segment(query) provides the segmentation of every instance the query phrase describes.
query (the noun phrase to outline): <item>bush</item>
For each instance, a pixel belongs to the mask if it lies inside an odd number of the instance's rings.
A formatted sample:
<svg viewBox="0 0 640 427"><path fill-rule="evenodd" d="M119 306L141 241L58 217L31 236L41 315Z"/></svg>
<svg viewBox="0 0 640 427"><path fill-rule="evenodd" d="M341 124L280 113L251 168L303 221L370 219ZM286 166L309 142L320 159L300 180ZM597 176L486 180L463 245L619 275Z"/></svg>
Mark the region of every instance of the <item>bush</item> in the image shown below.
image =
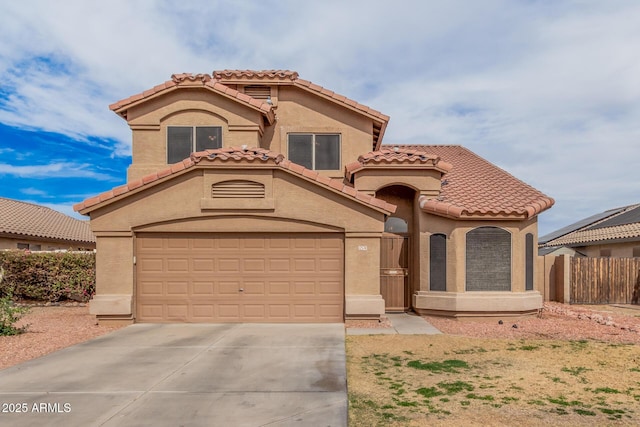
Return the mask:
<svg viewBox="0 0 640 427"><path fill-rule="evenodd" d="M71 300L85 302L89 300L95 292L95 254L91 252L67 252L51 253L39 252L29 253L21 251L5 251L0 253L0 297L10 295L22 299L52 302L57 302L63 300Z"/></svg>
<svg viewBox="0 0 640 427"><path fill-rule="evenodd" d="M15 326L16 322L20 320L21 317L29 311L29 309L25 307L19 307L14 304L10 295L0 298L0 336L16 335L25 332L28 326L24 326L19 328Z"/></svg>

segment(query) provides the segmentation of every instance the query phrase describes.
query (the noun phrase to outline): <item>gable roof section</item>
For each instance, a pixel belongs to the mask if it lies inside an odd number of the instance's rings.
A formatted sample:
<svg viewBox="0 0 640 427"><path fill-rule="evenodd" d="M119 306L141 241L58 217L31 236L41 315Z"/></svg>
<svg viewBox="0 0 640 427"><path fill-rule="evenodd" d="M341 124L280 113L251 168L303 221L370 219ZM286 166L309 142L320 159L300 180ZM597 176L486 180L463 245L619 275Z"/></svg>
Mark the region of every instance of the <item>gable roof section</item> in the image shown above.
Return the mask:
<svg viewBox="0 0 640 427"><path fill-rule="evenodd" d="M72 242L86 242L95 243L95 239L88 222L76 219L46 207L6 198L0 198L0 234L35 237L44 239L61 240Z"/></svg>
<svg viewBox="0 0 640 427"><path fill-rule="evenodd" d="M256 99L211 79L208 74L197 74L183 73L181 74L173 74L169 80L151 89L119 101L109 106L110 109L126 119L127 111L129 108L161 95L171 92L180 88L204 88L241 104L247 107L258 111L265 117L269 124L275 123L275 113L273 107L264 101Z"/></svg>
<svg viewBox="0 0 640 427"><path fill-rule="evenodd" d="M568 246L585 246L607 242L630 240L640 240L640 203L619 208L608 210L599 214L594 215L569 226L565 227L542 238L543 247ZM551 235L553 238L546 237ZM564 233L563 230L569 230Z"/></svg>
<svg viewBox="0 0 640 427"><path fill-rule="evenodd" d="M185 73L172 75L171 79L146 91L129 97L110 105L110 109L126 119L127 109L153 98L184 87L203 87L261 112L266 118L269 124L273 124L275 120L275 110L273 106L263 100L259 100L229 87L228 84L264 84L291 85L326 99L343 107L364 115L372 119L374 123L374 149L378 148L382 141L387 124L390 118L380 112L306 80L300 79L297 72L288 70L224 70L212 72L212 75L206 74L195 74Z"/></svg>
<svg viewBox="0 0 640 427"><path fill-rule="evenodd" d="M400 150L415 150L438 158L452 167L443 175L440 194L437 198L428 198L424 195L420 199L420 205L424 212L456 219L529 219L554 205L554 200L464 147L456 145L395 145Z"/></svg>
<svg viewBox="0 0 640 427"><path fill-rule="evenodd" d="M374 132L373 150L378 149L382 141L390 117L380 112L311 82L300 78L297 72L288 70L223 70L213 72L213 77L222 83L229 84L265 83L283 85L291 85L308 92L326 99L343 107L364 115L370 118L374 121Z"/></svg>
<svg viewBox="0 0 640 427"><path fill-rule="evenodd" d="M395 212L396 206L357 190L344 184L342 180L332 179L285 159L283 155L265 149L255 148L231 147L209 150L193 153L190 157L165 169L141 178L88 199L74 206L74 210L86 214L97 208L121 199L133 193L181 174L195 167L202 162L232 166L237 166L255 164L263 164L280 169L338 193L380 211L387 213Z"/></svg>
<svg viewBox="0 0 640 427"><path fill-rule="evenodd" d="M434 169L443 173L450 172L452 165L444 161L438 156L421 150L409 149L401 149L398 147L391 148L383 147L382 149L359 156L357 161L350 163L345 166L345 175L348 181L351 181L353 176L358 172L369 167L380 168L385 168L389 167L394 168L404 167L426 169Z"/></svg>

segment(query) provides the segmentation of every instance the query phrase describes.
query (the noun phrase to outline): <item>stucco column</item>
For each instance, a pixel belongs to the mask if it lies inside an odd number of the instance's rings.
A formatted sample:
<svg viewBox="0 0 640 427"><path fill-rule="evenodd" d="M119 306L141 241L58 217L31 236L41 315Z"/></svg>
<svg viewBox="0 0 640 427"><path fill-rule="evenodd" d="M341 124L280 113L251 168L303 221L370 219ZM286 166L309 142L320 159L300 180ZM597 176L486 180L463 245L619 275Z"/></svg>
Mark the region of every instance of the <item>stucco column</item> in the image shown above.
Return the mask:
<svg viewBox="0 0 640 427"><path fill-rule="evenodd" d="M385 313L384 301L380 293L380 245L381 233L345 233L345 318L378 318Z"/></svg>
<svg viewBox="0 0 640 427"><path fill-rule="evenodd" d="M111 321L132 323L133 281L134 273L133 248L130 232L116 233L108 234L96 233L96 250L99 255L96 265L96 293L90 302L90 313L97 316L100 322ZM100 316L109 316L106 319Z"/></svg>

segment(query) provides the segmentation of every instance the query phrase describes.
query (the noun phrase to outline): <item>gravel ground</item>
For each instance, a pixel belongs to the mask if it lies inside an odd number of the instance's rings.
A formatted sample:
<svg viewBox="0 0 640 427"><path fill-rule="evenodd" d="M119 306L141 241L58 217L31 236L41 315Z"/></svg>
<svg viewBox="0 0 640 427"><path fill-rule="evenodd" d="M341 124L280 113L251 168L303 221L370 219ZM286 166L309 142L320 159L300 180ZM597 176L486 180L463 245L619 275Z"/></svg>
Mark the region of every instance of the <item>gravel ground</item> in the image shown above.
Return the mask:
<svg viewBox="0 0 640 427"><path fill-rule="evenodd" d="M482 338L523 338L573 340L590 339L608 342L640 344L640 306L629 307L601 306L573 306L556 303L546 303L540 316L513 320L505 319L502 324L497 323L499 319L477 321L448 319L429 316L424 316L428 321L445 334ZM116 326L97 325L94 316L90 315L87 307L53 307L32 307L29 313L23 318L22 323L30 324L27 332L18 336L0 337L0 369L2 369L105 334L120 328ZM364 327L356 322L349 327ZM385 321L376 327L388 327Z"/></svg>
<svg viewBox="0 0 640 427"><path fill-rule="evenodd" d="M16 336L0 336L0 370L22 362L39 357L60 349L103 335L120 328L120 327L97 325L95 317L89 314L88 307L72 307L51 306L47 307L32 307L29 313L22 318L18 326L29 324L27 332Z"/></svg>
<svg viewBox="0 0 640 427"><path fill-rule="evenodd" d="M586 339L617 343L640 343L640 306L628 306L622 307L606 305L590 306L582 306L568 305L552 302L546 302L540 315L517 319L504 319L502 324L498 324L500 319L484 320L459 320L427 316L423 317L441 331L446 334L480 338L501 338L514 339L523 338L569 340L581 340Z"/></svg>

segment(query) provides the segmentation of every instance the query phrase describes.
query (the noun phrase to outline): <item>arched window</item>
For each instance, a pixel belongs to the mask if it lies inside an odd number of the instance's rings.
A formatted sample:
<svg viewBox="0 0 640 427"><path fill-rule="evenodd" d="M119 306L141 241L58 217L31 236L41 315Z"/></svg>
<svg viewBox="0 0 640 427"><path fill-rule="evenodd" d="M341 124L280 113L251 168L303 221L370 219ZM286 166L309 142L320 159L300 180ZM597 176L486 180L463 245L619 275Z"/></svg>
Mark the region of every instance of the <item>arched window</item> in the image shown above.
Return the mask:
<svg viewBox="0 0 640 427"><path fill-rule="evenodd" d="M534 253L534 241L533 234L527 233L525 237L525 258L526 256L525 264L525 290L530 291L534 290L534 260L535 262Z"/></svg>
<svg viewBox="0 0 640 427"><path fill-rule="evenodd" d="M511 234L505 230L497 227L480 227L468 232L466 238L466 291L511 291Z"/></svg>
<svg viewBox="0 0 640 427"><path fill-rule="evenodd" d="M384 228L384 232L397 233L408 233L408 223L404 219L397 217L388 217L385 223Z"/></svg>
<svg viewBox="0 0 640 427"><path fill-rule="evenodd" d="M430 290L435 291L446 291L446 236L443 234L434 234L430 236L430 285Z"/></svg>

